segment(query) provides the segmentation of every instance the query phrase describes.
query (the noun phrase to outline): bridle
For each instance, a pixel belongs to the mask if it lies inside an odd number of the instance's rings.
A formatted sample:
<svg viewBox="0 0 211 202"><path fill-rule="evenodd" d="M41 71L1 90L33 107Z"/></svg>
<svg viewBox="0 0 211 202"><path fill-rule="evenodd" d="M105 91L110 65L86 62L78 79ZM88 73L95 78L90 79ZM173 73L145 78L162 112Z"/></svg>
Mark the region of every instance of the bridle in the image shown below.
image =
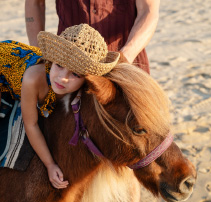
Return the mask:
<svg viewBox="0 0 211 202"><path fill-rule="evenodd" d="M81 91L79 90L76 97L74 99L71 104L74 115L76 127L75 126L75 131L73 136L69 142L69 144L76 146L79 140L79 137L82 141L88 148L91 152L100 157L106 158L104 156L98 148L92 141L89 136L89 134L87 130L84 125L83 121L80 114L81 95ZM128 165L129 168L134 169L139 169L148 165L151 163L163 154L171 144L173 141L173 136L170 132L168 135L160 145L159 145L144 158L140 160L136 163L132 165Z"/></svg>

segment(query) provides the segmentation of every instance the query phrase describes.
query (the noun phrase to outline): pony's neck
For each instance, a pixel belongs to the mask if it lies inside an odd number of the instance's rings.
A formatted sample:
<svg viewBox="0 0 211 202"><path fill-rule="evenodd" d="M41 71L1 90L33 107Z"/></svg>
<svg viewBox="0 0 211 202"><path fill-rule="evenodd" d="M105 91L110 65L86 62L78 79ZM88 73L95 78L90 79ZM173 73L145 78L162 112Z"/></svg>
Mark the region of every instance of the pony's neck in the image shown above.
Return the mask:
<svg viewBox="0 0 211 202"><path fill-rule="evenodd" d="M53 157L60 167L64 174L64 177L71 182L71 184L77 183L85 177L91 174L98 166L100 162L87 148L80 140L76 146L72 146L68 144L69 140L70 140L74 133L75 127L75 122L73 113L71 107L71 102L74 98L74 95L70 96L65 96L62 100L58 102L54 112L49 118L45 120L45 128L44 133L46 136L47 142L51 151ZM92 128L96 127L92 124L96 122L97 115L93 110L94 105L92 95L88 95L85 93L83 93L81 102L81 107L80 112L84 122L84 124L88 129Z"/></svg>

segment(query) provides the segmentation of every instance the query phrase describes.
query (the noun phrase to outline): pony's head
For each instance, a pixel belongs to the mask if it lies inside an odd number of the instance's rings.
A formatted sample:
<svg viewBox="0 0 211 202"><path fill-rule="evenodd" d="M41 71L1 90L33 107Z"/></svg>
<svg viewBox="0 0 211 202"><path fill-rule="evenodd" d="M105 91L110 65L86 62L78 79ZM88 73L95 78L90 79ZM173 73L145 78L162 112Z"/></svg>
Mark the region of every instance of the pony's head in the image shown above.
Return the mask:
<svg viewBox="0 0 211 202"><path fill-rule="evenodd" d="M112 71L103 77L93 76L86 76L88 89L87 93L92 94L96 111L101 124L98 125L106 131L101 134L96 134L91 128L90 132L91 136L97 144L105 156L116 166L131 165L143 158L160 144L170 132L170 122L169 107L170 103L168 98L160 86L155 80L142 70L132 65L126 63L117 65ZM135 170L134 172L140 182L155 195L161 194L167 201L173 201L182 200L188 198L192 192L195 181L196 174L193 166L182 154L180 150L173 142L170 147L156 160L147 167Z"/></svg>

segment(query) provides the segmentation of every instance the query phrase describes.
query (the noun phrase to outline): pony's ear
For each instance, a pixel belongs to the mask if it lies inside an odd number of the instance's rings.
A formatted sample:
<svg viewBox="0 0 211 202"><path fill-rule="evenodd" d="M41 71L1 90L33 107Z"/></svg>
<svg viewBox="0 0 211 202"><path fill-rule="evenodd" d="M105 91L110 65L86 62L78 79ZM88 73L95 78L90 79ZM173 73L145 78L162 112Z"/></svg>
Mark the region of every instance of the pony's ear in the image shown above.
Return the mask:
<svg viewBox="0 0 211 202"><path fill-rule="evenodd" d="M114 84L108 79L102 76L87 75L85 78L88 85L88 91L86 91L90 94L94 94L99 102L104 105L107 104L112 101L115 97L116 93L116 89Z"/></svg>

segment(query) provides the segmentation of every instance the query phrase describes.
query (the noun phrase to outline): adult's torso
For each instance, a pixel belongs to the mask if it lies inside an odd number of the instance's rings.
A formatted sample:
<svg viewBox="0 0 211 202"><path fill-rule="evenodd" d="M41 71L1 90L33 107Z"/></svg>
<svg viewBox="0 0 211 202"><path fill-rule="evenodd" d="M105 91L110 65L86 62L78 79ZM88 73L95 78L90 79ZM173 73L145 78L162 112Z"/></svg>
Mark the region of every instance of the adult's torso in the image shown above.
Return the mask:
<svg viewBox="0 0 211 202"><path fill-rule="evenodd" d="M121 49L126 42L131 29L133 25L137 15L136 5L135 4L136 0L56 0L56 4L57 12L59 18L58 35L67 27L83 23L87 23L100 32L104 38L107 44L110 51L117 51ZM149 66L148 59L144 48L144 50L137 57L134 62L138 64L141 68L148 72L149 72Z"/></svg>

